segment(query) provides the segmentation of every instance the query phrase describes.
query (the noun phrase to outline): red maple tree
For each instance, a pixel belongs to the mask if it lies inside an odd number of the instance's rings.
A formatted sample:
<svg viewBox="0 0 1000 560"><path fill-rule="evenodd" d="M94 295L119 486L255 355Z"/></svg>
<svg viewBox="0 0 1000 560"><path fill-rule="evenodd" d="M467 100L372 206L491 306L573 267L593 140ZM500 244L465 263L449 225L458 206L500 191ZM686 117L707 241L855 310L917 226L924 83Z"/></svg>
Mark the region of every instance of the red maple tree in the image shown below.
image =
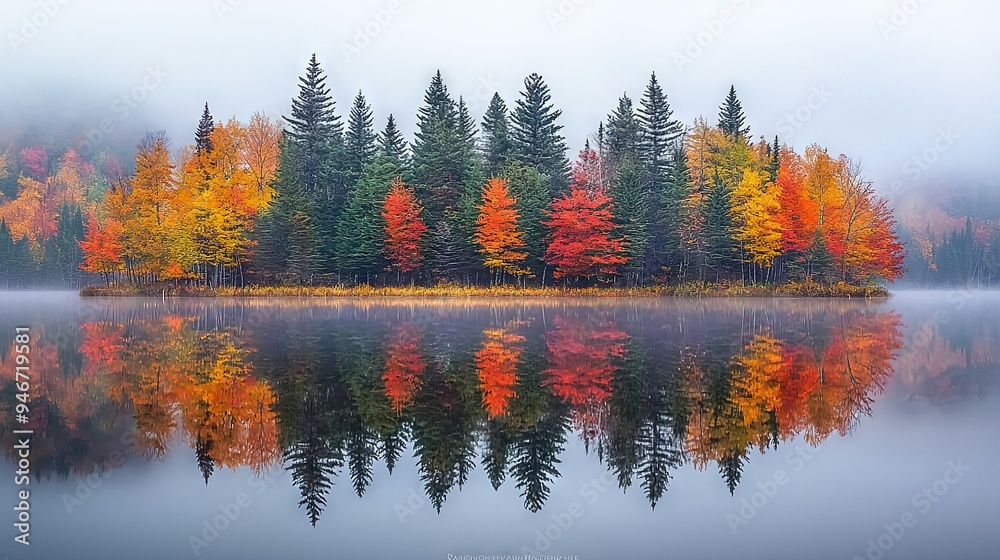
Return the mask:
<svg viewBox="0 0 1000 560"><path fill-rule="evenodd" d="M409 273L419 268L424 260L421 248L421 240L427 229L421 216L422 208L418 203L413 189L406 186L400 177L392 181L390 192L385 199L381 214L385 221L385 243L384 252L390 263L390 270L394 269L401 273Z"/></svg>

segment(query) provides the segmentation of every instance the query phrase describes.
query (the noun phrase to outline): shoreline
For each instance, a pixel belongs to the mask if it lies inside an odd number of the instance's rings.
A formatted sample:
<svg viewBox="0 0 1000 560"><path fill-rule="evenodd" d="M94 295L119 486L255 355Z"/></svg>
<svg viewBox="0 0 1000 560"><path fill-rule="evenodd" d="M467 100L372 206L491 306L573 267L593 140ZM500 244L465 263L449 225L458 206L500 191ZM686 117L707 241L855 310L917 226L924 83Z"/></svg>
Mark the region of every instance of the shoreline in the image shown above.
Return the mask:
<svg viewBox="0 0 1000 560"><path fill-rule="evenodd" d="M859 286L848 284L793 283L765 286L749 286L721 284L687 283L685 284L626 289L617 288L515 287L480 287L456 286L410 287L276 286L217 289L162 285L128 286L89 286L80 291L80 297L121 297L246 298L414 298L439 298L443 299L488 298L504 299L515 298L710 298L807 298L830 299L888 299L893 294L880 286Z"/></svg>

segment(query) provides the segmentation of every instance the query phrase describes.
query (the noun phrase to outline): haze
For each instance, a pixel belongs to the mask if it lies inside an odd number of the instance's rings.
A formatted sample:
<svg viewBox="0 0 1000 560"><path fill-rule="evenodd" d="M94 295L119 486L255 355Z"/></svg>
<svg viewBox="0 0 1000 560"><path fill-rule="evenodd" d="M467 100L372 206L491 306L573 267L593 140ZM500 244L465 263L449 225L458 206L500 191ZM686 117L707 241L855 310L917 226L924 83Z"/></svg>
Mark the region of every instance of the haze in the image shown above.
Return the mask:
<svg viewBox="0 0 1000 560"><path fill-rule="evenodd" d="M32 123L69 130L93 130L102 118L113 119L115 142L132 145L145 128L165 129L177 145L190 144L203 102L209 102L217 118L248 117L254 110L286 115L309 55L315 51L326 71L342 117L359 88L373 104L379 128L391 111L412 140L415 115L432 73L440 67L452 94L466 97L478 119L495 89L513 106L526 74L540 72L551 87L573 157L625 90L637 102L652 71L657 71L679 120L688 125L701 114L713 122L730 84L737 86L754 137L774 137L800 148L814 142L861 160L880 190L938 181L990 183L996 130L1000 129L1000 112L991 109L1000 80L996 65L1000 47L994 28L1000 5L986 0L840 0L836 2L789 0L660 1L532 0L480 1L385 0L327 3L298 0L192 0L148 1L10 0L0 5L1 57L5 87L0 88L0 128ZM144 83L153 86L126 112L115 102ZM148 79L151 69L163 79Z"/></svg>

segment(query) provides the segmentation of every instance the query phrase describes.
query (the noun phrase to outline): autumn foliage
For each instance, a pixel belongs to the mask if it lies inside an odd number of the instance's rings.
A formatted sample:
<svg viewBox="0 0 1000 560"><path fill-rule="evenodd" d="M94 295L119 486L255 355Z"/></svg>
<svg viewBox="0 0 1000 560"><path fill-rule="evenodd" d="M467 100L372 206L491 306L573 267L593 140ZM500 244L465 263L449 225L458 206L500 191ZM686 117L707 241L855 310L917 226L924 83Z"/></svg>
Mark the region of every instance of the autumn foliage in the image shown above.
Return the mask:
<svg viewBox="0 0 1000 560"><path fill-rule="evenodd" d="M515 201L511 196L504 180L492 177L486 185L483 191L475 238L480 247L480 252L485 256L484 266L492 270L517 276L529 274L529 270L519 267L518 264L526 259L527 253L523 251L525 244L522 232L518 230L519 215L515 205Z"/></svg>
<svg viewBox="0 0 1000 560"><path fill-rule="evenodd" d="M391 188L384 201L382 216L385 221L385 254L390 263L390 267L402 273L409 273L419 268L423 261L422 240L427 228L421 216L422 208L417 200L413 189L407 186L398 178L392 182Z"/></svg>

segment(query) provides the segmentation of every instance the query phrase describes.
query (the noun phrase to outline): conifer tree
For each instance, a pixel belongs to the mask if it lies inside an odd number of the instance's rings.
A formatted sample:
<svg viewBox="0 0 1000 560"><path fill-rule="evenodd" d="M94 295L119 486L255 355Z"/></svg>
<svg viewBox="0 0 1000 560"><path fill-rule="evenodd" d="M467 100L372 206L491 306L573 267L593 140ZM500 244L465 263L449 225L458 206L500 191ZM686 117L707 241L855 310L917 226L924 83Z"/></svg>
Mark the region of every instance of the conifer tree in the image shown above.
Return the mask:
<svg viewBox="0 0 1000 560"><path fill-rule="evenodd" d="M631 99L626 94L620 98L618 107L608 115L608 123L605 132L607 161L613 168L615 174L625 163L627 159L631 163L639 160L639 154L640 126L637 120Z"/></svg>
<svg viewBox="0 0 1000 560"><path fill-rule="evenodd" d="M372 111L363 94L359 90L349 115L348 127L345 138L345 143L348 187L352 187L361 176L364 166L372 162L375 158L377 138L373 126L374 121Z"/></svg>
<svg viewBox="0 0 1000 560"><path fill-rule="evenodd" d="M378 141L378 153L393 160L401 167L406 167L409 162L408 145L397 125L394 117L391 113L387 119L385 129L379 134Z"/></svg>
<svg viewBox="0 0 1000 560"><path fill-rule="evenodd" d="M567 149L565 139L560 132L563 127L556 122L563 112L554 108L551 102L551 93L540 75L533 74L525 79L525 89L521 94L511 117L510 136L513 143L515 156L525 165L537 169L542 176L552 194L565 192L569 184L569 164L566 154Z"/></svg>
<svg viewBox="0 0 1000 560"><path fill-rule="evenodd" d="M374 163L367 165L360 179L351 192L338 226L338 264L342 274L349 274L358 281L370 283L372 274L377 274L387 267L382 253L384 239L385 223L380 213L375 210L380 207L389 191L392 181L403 174L403 170L396 161L389 157L380 155Z"/></svg>
<svg viewBox="0 0 1000 560"><path fill-rule="evenodd" d="M425 205L429 222L434 223L443 217L445 209L455 206L463 190L469 174L468 146L462 126L466 117L460 119L459 108L449 95L439 70L433 78L425 94L424 103L418 113L418 128L413 146L413 167L416 192Z"/></svg>
<svg viewBox="0 0 1000 560"><path fill-rule="evenodd" d="M738 98L736 93L735 86L731 86L730 91L724 103L720 107L719 124L719 128L728 136L746 141L750 135L750 129L745 124L746 120L741 103Z"/></svg>
<svg viewBox="0 0 1000 560"><path fill-rule="evenodd" d="M542 178L536 169L525 166L514 160L500 171L499 176L504 179L516 201L516 207L519 213L518 227L524 232L525 251L527 255L524 265L530 270L534 276L544 283L546 263L544 259L546 248L546 240L547 230L542 223L546 218L545 211L551 201Z"/></svg>
<svg viewBox="0 0 1000 560"><path fill-rule="evenodd" d="M645 266L644 262L650 239L648 201L642 185L642 173L638 163L627 157L619 167L618 176L612 186L612 196L614 201L613 212L618 229L623 239L623 255L629 259L624 268L629 285L642 285Z"/></svg>
<svg viewBox="0 0 1000 560"><path fill-rule="evenodd" d="M321 193L328 199L333 199L337 193L331 191L340 185L328 185L324 174L336 150L343 141L343 126L339 117L335 113L335 103L326 84L326 77L314 54L311 58L304 76L299 78L300 84L299 96L292 101L291 116L284 117L290 128L286 132L289 140L297 146L297 176L303 193L310 196L315 196Z"/></svg>
<svg viewBox="0 0 1000 560"><path fill-rule="evenodd" d="M716 281L720 280L722 275L732 264L736 249L732 234L732 222L730 198L728 190L721 182L717 181L715 185L708 193L704 219L705 229L705 243L707 255L711 265L716 273Z"/></svg>
<svg viewBox="0 0 1000 560"><path fill-rule="evenodd" d="M496 175L508 162L512 155L513 146L510 137L508 110L506 105L498 93L495 93L484 116L482 127L484 140L483 150L486 172L491 175Z"/></svg>
<svg viewBox="0 0 1000 560"><path fill-rule="evenodd" d="M637 111L637 118L639 125L639 144L640 160L648 174L646 180L653 192L659 191L661 184L665 181L671 170L671 160L684 129L679 121L673 119L669 103L654 73L651 77Z"/></svg>
<svg viewBox="0 0 1000 560"><path fill-rule="evenodd" d="M208 103L206 103L196 133L196 153L200 155L212 151L212 142L211 137L215 127L212 115L210 114Z"/></svg>

